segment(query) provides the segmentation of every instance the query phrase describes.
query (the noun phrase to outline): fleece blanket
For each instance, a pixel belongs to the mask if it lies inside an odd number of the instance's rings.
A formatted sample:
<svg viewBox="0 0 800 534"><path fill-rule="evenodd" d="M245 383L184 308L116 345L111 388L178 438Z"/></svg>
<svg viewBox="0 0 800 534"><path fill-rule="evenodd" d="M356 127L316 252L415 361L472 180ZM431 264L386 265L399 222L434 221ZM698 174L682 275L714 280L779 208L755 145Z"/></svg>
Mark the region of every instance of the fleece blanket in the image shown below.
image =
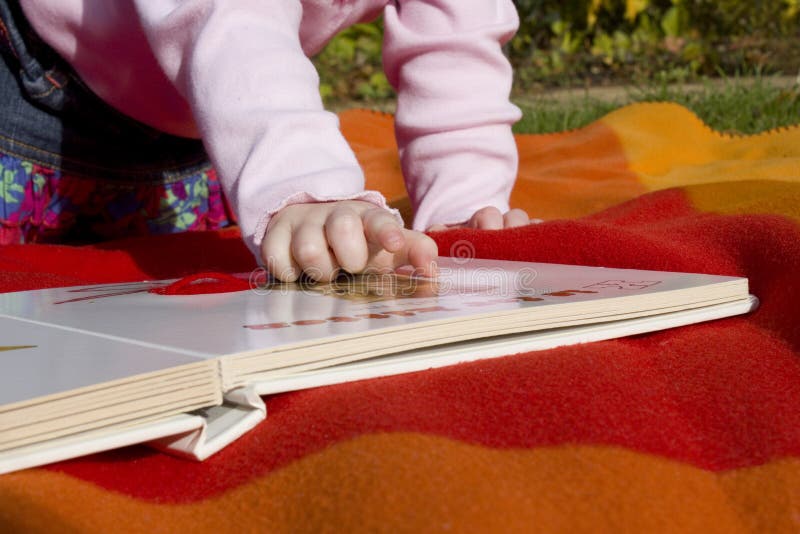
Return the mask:
<svg viewBox="0 0 800 534"><path fill-rule="evenodd" d="M7 532L106 531L187 532L381 531L692 532L798 532L800 523L800 127L743 137L714 132L685 108L668 104L641 104L624 108L585 128L555 135L517 136L522 164L512 203L546 222L504 231L451 230L433 235L446 256L457 243L469 243L478 257L748 276L762 307L750 315L628 338L504 357L411 374L268 396L269 419L231 446L203 463L192 463L137 446L0 477L0 530ZM206 270L240 272L254 266L234 230L119 241L95 246L10 246L0 250L1 290L170 277ZM366 170L371 187L381 188L399 207L406 207L389 116L361 111L342 114L342 126Z"/></svg>

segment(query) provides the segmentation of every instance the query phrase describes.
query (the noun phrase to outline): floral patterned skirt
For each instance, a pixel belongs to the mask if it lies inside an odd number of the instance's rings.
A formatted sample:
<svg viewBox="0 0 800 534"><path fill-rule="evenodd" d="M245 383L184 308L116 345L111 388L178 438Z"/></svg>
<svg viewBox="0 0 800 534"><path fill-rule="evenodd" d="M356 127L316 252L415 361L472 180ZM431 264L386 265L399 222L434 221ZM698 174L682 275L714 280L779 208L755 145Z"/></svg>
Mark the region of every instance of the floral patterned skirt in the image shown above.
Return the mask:
<svg viewBox="0 0 800 534"><path fill-rule="evenodd" d="M71 175L56 168L47 167L12 155L0 153L0 244L37 242L85 243L122 237L190 231L219 229L233 223L233 218L223 196L220 184L213 169L209 167L169 181L147 181L139 183L135 181L103 180Z"/></svg>

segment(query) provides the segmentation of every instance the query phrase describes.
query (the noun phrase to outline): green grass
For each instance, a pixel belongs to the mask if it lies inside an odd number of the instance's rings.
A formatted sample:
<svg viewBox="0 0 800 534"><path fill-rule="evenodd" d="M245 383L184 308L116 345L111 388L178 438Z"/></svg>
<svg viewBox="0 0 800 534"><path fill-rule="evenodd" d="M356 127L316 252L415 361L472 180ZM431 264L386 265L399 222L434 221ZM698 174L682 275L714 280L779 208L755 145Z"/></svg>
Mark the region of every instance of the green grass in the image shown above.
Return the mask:
<svg viewBox="0 0 800 534"><path fill-rule="evenodd" d="M580 99L555 100L544 97L533 103L528 101L519 104L523 114L522 119L513 126L514 133L550 133L561 132L581 127L586 125L614 110L619 108L621 104L604 101L586 96Z"/></svg>
<svg viewBox="0 0 800 534"><path fill-rule="evenodd" d="M721 84L707 83L694 90L683 90L679 87L667 85L627 88L621 97L617 97L610 101L592 97L590 92L584 96L557 100L545 97L531 98L519 97L518 102L523 111L523 118L515 127L516 133L547 133L563 131L581 127L628 103L639 102L676 102L694 111L703 121L716 130L733 133L751 134L779 127L800 124L800 88L796 85L790 88L781 88L771 85L767 79L756 78L746 84L739 80L730 79Z"/></svg>

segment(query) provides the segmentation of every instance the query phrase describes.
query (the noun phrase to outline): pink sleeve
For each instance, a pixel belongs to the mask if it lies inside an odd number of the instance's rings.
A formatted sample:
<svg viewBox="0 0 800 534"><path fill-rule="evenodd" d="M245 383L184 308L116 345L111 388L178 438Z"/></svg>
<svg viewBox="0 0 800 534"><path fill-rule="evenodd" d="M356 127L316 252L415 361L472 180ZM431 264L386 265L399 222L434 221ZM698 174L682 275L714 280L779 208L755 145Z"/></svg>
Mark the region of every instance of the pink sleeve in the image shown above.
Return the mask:
<svg viewBox="0 0 800 534"><path fill-rule="evenodd" d="M510 126L520 118L520 111L508 101L513 74L500 46L513 36L518 26L517 12L511 0L397 0L385 13L384 63L388 79L398 92L396 132L404 175L415 212L414 229L423 230L435 223L449 224L466 221L479 207L493 206L507 212L510 192L517 174L518 156Z"/></svg>
<svg viewBox="0 0 800 534"><path fill-rule="evenodd" d="M324 111L318 89L318 75L301 47L299 33L302 11L301 0L135 0L137 10L149 42L163 70L190 105L209 155L219 174L226 193L237 213L245 242L256 255L271 215L288 203L350 199L363 199L385 206L384 198L376 192L364 192L364 177L357 160L339 130L337 115Z"/></svg>

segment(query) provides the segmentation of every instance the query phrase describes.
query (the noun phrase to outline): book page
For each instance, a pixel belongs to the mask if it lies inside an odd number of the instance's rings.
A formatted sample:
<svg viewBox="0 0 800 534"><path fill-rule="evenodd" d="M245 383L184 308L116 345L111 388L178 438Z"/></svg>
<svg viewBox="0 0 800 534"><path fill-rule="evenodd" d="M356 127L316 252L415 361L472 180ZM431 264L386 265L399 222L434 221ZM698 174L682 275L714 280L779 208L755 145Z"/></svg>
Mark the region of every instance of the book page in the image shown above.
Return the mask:
<svg viewBox="0 0 800 534"><path fill-rule="evenodd" d="M123 353L137 352L140 361L151 361L140 355L143 347L159 349L195 358L209 358L339 336L366 333L378 329L411 327L428 321L454 321L482 314L497 314L522 308L545 309L567 303L598 301L632 295L652 295L682 289L719 287L742 281L742 297L746 297L746 281L732 277L470 259L439 258L440 276L435 280L383 273L345 279L335 284L308 285L268 283L263 272L250 273L252 290L228 293L170 296L148 292L166 281L80 287L0 294L0 314L119 342L128 341L139 345ZM82 365L96 383L93 367L102 356L93 355ZM41 344L18 336L3 345L37 345Z"/></svg>
<svg viewBox="0 0 800 534"><path fill-rule="evenodd" d="M150 372L164 370L198 361L198 358L182 353L149 346L78 333L73 331L12 319L0 317L0 405L5 405Z"/></svg>

